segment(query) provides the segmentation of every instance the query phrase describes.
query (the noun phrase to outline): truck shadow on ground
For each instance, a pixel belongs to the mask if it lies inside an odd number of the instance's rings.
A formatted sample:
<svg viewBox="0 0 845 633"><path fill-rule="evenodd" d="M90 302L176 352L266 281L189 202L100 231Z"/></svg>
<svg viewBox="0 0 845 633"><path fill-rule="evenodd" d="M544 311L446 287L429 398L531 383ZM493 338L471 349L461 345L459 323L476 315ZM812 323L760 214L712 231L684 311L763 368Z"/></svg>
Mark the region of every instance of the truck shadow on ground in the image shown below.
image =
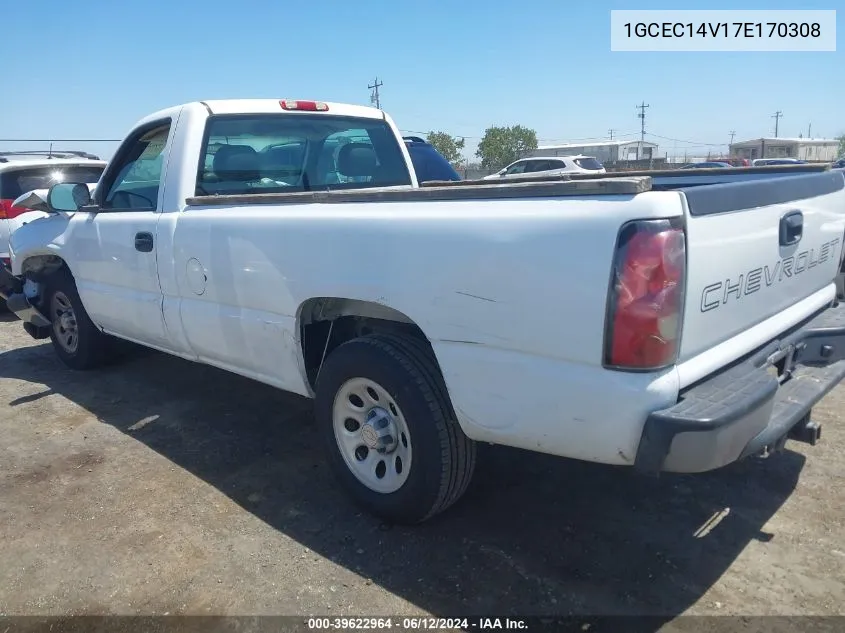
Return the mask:
<svg viewBox="0 0 845 633"><path fill-rule="evenodd" d="M319 439L311 424L311 402L218 370L152 352L134 351L117 366L90 373L74 373L61 367L48 344L3 352L0 377L45 384L45 393L58 393L210 484L262 520L317 553L356 572L423 609L445 616L460 614L568 615L646 614L673 617L694 604L729 567L750 541L777 538L760 530L793 491L805 459L789 450L773 459L739 464L718 472L694 477L668 476L655 480L636 477L628 471L496 447L483 446L473 486L458 505L430 523L411 528L384 525L358 510L338 488L323 460ZM152 415L158 418L135 431L129 427ZM724 517L708 532L708 522L714 517Z"/></svg>

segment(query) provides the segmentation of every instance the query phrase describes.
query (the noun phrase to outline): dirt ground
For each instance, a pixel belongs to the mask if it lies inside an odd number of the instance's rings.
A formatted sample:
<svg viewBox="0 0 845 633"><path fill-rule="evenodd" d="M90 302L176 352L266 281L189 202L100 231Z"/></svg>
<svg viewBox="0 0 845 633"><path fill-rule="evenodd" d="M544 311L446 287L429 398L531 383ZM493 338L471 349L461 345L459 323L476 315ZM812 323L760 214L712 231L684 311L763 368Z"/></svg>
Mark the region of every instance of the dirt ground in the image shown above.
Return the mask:
<svg viewBox="0 0 845 633"><path fill-rule="evenodd" d="M114 367L91 373L74 373L61 367L48 343L31 340L11 316L3 314L0 323L0 614L431 614L449 616L464 614L648 614L671 617L681 614L845 614L845 429L840 421L845 387L835 390L814 411L824 428L821 446L789 444L786 453L700 476L641 479L626 471L495 447L483 447L474 484L459 505L429 524L412 529L387 526L358 511L334 484L311 427L309 402L229 374L153 352L137 351Z"/></svg>

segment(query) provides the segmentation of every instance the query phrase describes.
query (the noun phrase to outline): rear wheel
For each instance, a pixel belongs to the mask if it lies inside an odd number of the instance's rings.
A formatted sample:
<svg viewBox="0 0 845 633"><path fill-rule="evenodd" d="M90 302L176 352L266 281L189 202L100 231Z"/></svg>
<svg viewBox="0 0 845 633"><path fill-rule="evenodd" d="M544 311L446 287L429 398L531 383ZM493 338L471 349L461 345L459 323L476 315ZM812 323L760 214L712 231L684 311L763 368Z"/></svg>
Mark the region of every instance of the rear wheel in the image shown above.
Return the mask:
<svg viewBox="0 0 845 633"><path fill-rule="evenodd" d="M430 348L423 342L404 336L377 334L354 339L340 346L326 360L319 374L315 405L318 425L325 442L329 459L340 481L355 500L373 514L394 523L419 523L445 510L463 495L471 479L475 463L475 444L464 435L454 415L443 380Z"/></svg>
<svg viewBox="0 0 845 633"><path fill-rule="evenodd" d="M64 364L73 369L82 370L93 369L103 364L110 357L111 347L111 339L100 331L91 321L81 302L72 276L65 270L60 270L52 275L47 281L45 299L42 305L44 313L51 322L50 338L57 354Z"/></svg>

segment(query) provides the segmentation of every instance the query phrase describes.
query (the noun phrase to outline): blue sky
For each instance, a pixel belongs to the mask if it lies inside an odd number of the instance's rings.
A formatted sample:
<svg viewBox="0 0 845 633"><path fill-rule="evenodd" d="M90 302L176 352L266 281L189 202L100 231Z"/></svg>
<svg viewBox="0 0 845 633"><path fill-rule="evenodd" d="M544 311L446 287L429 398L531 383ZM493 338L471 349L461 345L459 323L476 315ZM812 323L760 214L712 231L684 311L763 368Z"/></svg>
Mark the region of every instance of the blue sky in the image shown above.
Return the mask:
<svg viewBox="0 0 845 633"><path fill-rule="evenodd" d="M516 2L377 0L304 2L273 0L152 0L63 2L56 0L25 0L5 5L0 52L4 90L0 102L0 138L121 138L138 118L163 107L194 100L245 97L304 98L369 104L369 85L377 75L382 82L382 105L405 131L441 130L466 137L470 155L486 126L520 124L536 129L541 144L606 137L611 127L619 134L639 132L636 103L648 102L646 128L662 152L705 154L709 144L727 144L732 129L738 140L773 134L773 112L781 110L780 136L796 136L812 127L813 137L845 134L845 56L841 35L836 53L630 53L610 51L610 9L836 9L841 0L709 2L638 2L539 0ZM116 144L76 144L109 156ZM837 16L837 32L845 32L842 9ZM0 149L18 149L10 143L0 143Z"/></svg>

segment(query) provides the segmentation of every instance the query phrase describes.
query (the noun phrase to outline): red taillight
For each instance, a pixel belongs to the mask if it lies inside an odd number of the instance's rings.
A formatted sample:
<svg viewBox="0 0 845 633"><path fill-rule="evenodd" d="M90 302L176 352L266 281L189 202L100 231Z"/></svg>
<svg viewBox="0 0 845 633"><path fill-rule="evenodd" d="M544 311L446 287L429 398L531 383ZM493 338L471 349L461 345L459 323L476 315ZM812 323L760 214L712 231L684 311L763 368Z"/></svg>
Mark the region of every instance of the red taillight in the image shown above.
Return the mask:
<svg viewBox="0 0 845 633"><path fill-rule="evenodd" d="M0 199L0 219L11 219L25 212L30 211L30 209L23 207L19 207L13 206L13 199Z"/></svg>
<svg viewBox="0 0 845 633"><path fill-rule="evenodd" d="M613 368L639 370L658 369L673 364L677 358L686 274L685 232L677 222L666 220L645 220L631 222L622 227L617 246L609 295L604 360L606 366Z"/></svg>
<svg viewBox="0 0 845 633"><path fill-rule="evenodd" d="M328 104L321 102L297 100L280 100L280 106L285 110L316 111L328 111L329 109Z"/></svg>

